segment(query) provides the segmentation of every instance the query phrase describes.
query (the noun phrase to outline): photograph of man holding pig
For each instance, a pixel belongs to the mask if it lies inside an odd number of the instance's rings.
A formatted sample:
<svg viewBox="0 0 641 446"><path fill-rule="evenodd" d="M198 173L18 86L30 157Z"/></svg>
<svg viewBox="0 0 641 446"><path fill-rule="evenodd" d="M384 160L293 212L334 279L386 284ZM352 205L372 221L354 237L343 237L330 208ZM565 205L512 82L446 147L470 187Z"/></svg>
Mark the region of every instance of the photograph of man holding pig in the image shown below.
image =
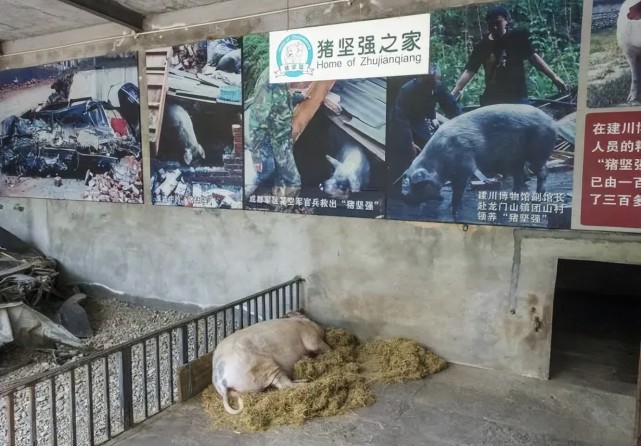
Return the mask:
<svg viewBox="0 0 641 446"><path fill-rule="evenodd" d="M578 1L539 0L534 2L518 1L437 11L431 14L430 64L439 67L439 87L425 95L425 101L433 103L433 93L445 86L452 91L441 101L427 142L399 131L393 120L401 96L394 88L388 88L388 140L386 155L389 168L387 218L407 220L437 221L569 229L572 203L572 180L574 164L574 135L576 123L576 87L578 75L582 3Z"/></svg>

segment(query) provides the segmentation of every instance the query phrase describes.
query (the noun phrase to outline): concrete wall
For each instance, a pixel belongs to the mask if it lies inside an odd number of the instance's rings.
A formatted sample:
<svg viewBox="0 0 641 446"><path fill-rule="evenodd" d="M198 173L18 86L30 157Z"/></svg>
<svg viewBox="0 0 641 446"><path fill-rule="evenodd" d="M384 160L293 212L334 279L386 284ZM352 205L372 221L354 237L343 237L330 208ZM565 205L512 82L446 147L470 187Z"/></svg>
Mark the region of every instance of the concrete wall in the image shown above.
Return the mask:
<svg viewBox="0 0 641 446"><path fill-rule="evenodd" d="M0 224L60 261L67 280L93 281L132 295L195 304L205 307L223 304L297 275L306 276L305 305L320 322L342 325L363 336L409 336L429 346L450 361L545 378L548 374L552 310L557 258L565 258L641 264L641 237L636 235L534 230L357 219L224 210L210 210L46 200L4 198L0 200ZM283 2L272 2L271 14L198 28L181 29L143 36L134 42L124 39L58 48L47 52L33 52L28 48L46 47L46 41L13 42L4 48L23 52L0 60L3 67L34 65L58 58L73 58L199 39L208 36L241 35L257 31L299 26L425 12L425 1L369 1L323 5L293 10L289 17L278 10ZM237 4L236 16L251 15L250 7L270 11L267 1L247 6L230 1L211 6L229 8L229 3ZM193 12L155 18L158 24L190 22ZM80 39L66 33L60 41ZM149 167L145 165L145 181L149 180ZM444 7L444 1L429 6Z"/></svg>

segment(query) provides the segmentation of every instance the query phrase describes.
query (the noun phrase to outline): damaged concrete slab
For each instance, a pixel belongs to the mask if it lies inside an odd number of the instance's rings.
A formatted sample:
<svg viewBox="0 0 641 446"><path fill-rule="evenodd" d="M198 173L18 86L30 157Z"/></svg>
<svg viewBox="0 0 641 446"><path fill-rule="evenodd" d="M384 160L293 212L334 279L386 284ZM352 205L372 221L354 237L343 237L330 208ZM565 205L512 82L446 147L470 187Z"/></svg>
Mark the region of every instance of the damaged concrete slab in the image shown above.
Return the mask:
<svg viewBox="0 0 641 446"><path fill-rule="evenodd" d="M196 397L181 405L176 405L108 443L113 446L169 444L182 445L207 444L244 445L279 445L302 444L307 446L363 444L372 445L563 445L632 445L634 430L635 398L553 381L545 381L464 366L454 365L446 370L424 380L378 388L376 404L346 416L314 420L301 427L285 427L258 434L237 434L233 432L212 430L208 417L200 406L200 397Z"/></svg>

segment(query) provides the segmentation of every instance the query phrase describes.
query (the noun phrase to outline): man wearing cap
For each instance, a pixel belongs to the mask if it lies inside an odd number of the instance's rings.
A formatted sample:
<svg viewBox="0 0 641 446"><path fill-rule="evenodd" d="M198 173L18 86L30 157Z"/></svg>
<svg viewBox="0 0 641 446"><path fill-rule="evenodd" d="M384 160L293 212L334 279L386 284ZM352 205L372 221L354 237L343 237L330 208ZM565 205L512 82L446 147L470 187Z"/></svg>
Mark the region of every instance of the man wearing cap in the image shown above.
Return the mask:
<svg viewBox="0 0 641 446"><path fill-rule="evenodd" d="M455 99L440 80L440 68L432 62L429 67L429 74L415 77L403 84L396 97L394 105L390 110L388 122L388 131L389 139L387 145L390 150L388 158L390 176L393 182L402 175L433 133L438 125L436 121L436 106L439 105L444 115L450 119L461 114L461 110Z"/></svg>
<svg viewBox="0 0 641 446"><path fill-rule="evenodd" d="M565 91L567 87L563 81L534 50L527 31L518 29L508 29L509 19L509 14L505 6L498 5L490 7L486 15L486 21L490 33L475 45L463 72L452 91L452 96L457 97L466 85L472 80L479 68L483 65L485 77L485 89L479 100L481 106L502 103L528 103L528 96L524 61L529 60L535 68L545 74L560 91Z"/></svg>

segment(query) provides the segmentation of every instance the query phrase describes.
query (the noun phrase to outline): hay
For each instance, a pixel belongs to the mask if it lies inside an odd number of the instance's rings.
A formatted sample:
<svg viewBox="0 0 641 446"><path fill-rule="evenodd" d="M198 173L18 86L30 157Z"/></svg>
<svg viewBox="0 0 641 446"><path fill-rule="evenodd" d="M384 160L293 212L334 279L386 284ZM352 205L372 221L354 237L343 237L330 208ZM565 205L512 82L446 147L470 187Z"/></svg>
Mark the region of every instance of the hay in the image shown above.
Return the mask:
<svg viewBox="0 0 641 446"><path fill-rule="evenodd" d="M304 358L295 365L294 380L308 380L307 384L277 391L271 390L262 393L243 395L244 411L237 415L230 415L225 411L219 396L211 386L202 393L203 406L212 419L215 428L231 429L237 432L256 432L283 425L302 425L307 419L340 415L355 409L373 404L376 400L370 385L374 383L392 383L424 378L445 368L446 362L414 341L398 338L361 344L356 336L342 329L329 328L326 332L326 340L333 350L317 358Z"/></svg>
<svg viewBox="0 0 641 446"><path fill-rule="evenodd" d="M445 361L432 352L424 348L414 341L402 338L395 338L388 340L381 340L369 341L359 349L359 361L362 366L362 373L376 382L385 383L400 383L420 379L443 370L448 365Z"/></svg>

